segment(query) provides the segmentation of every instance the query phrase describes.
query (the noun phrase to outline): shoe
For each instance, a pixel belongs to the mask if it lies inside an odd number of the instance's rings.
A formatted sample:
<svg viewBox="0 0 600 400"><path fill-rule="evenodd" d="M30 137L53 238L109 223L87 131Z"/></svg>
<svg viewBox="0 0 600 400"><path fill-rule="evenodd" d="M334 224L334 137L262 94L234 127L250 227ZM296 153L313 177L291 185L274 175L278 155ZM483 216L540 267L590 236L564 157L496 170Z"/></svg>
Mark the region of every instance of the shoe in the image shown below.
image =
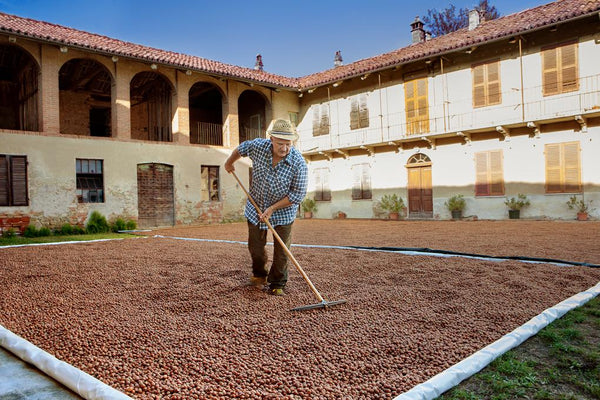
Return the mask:
<svg viewBox="0 0 600 400"><path fill-rule="evenodd" d="M261 289L265 286L267 282L267 278L265 277L256 277L254 276L250 278L250 280L249 285Z"/></svg>
<svg viewBox="0 0 600 400"><path fill-rule="evenodd" d="M273 288L268 290L268 294L275 296L283 296L284 294L284 292L282 288Z"/></svg>

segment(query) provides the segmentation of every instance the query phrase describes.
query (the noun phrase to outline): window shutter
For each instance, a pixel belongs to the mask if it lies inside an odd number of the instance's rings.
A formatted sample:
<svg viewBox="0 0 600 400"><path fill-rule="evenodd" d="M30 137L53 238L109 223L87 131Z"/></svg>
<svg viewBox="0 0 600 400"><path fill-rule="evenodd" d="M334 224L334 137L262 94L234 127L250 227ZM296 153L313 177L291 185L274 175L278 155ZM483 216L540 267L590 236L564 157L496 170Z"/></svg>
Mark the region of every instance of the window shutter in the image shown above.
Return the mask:
<svg viewBox="0 0 600 400"><path fill-rule="evenodd" d="M564 174L564 192L581 192L580 169L580 162L579 157L580 153L579 142L572 142L568 143L564 143L563 146Z"/></svg>
<svg viewBox="0 0 600 400"><path fill-rule="evenodd" d="M363 164L362 169L361 179L362 193L362 199L371 199L372 197L371 185L370 178L370 169L368 165L369 164Z"/></svg>
<svg viewBox="0 0 600 400"><path fill-rule="evenodd" d="M417 81L418 110L419 129L419 133L424 133L429 131L428 98L427 82L427 78L422 78Z"/></svg>
<svg viewBox="0 0 600 400"><path fill-rule="evenodd" d="M356 97L353 97L351 100L350 122L350 129L354 130L359 128L359 106L358 101Z"/></svg>
<svg viewBox="0 0 600 400"><path fill-rule="evenodd" d="M313 136L319 136L320 134L320 122L321 118L320 117L319 106L317 106L313 108Z"/></svg>
<svg viewBox="0 0 600 400"><path fill-rule="evenodd" d="M8 156L4 155L0 155L0 206L9 206L9 187L8 166Z"/></svg>
<svg viewBox="0 0 600 400"><path fill-rule="evenodd" d="M546 193L559 193L562 191L561 182L560 144L548 144L545 146L546 158Z"/></svg>
<svg viewBox="0 0 600 400"><path fill-rule="evenodd" d="M367 105L367 96L363 94L363 95L360 96L359 107L359 124L361 128L364 128L369 127L369 111Z"/></svg>
<svg viewBox="0 0 600 400"><path fill-rule="evenodd" d="M565 92L578 90L579 86L578 83L577 60L577 44L570 44L559 48L560 52L561 72L562 76L561 83L561 92Z"/></svg>
<svg viewBox="0 0 600 400"><path fill-rule="evenodd" d="M499 61L497 61L486 64L487 76L487 105L500 104L501 102L501 96L500 73L500 65Z"/></svg>
<svg viewBox="0 0 600 400"><path fill-rule="evenodd" d="M414 81L410 81L405 83L405 105L407 125L407 134L409 135L414 134L418 132L414 124L416 117L416 108L415 85Z"/></svg>
<svg viewBox="0 0 600 400"><path fill-rule="evenodd" d="M490 195L494 196L497 195L504 195L503 165L502 155L503 155L501 150L497 150L491 151L489 153L490 162L489 160L490 182Z"/></svg>
<svg viewBox="0 0 600 400"><path fill-rule="evenodd" d="M476 180L475 189L475 196L486 196L490 195L490 192L488 182L488 160L487 153L483 152L484 153L476 153L475 156Z"/></svg>
<svg viewBox="0 0 600 400"><path fill-rule="evenodd" d="M553 48L542 51L543 77L543 92L544 96L553 95L558 93L558 63L557 56L558 48Z"/></svg>
<svg viewBox="0 0 600 400"><path fill-rule="evenodd" d="M353 178L352 197L353 200L357 200L361 199L362 190L361 187L362 170L361 165L356 165L352 167Z"/></svg>
<svg viewBox="0 0 600 400"><path fill-rule="evenodd" d="M473 79L473 107L481 107L486 105L485 92L485 82L484 69L485 65L484 64L473 67L472 71Z"/></svg>
<svg viewBox="0 0 600 400"><path fill-rule="evenodd" d="M329 133L330 122L329 119L329 112L328 105L324 104L325 105L321 105L321 115L320 134L323 135L328 135Z"/></svg>

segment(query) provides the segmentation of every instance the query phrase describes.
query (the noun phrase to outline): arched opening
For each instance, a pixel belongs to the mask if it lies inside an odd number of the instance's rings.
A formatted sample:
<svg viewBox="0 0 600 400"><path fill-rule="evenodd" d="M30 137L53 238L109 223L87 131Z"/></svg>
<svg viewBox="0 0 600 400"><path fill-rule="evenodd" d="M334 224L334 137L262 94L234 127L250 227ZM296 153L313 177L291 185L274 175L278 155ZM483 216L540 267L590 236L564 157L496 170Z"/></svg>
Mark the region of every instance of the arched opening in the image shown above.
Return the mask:
<svg viewBox="0 0 600 400"><path fill-rule="evenodd" d="M130 84L131 118L131 137L135 139L166 142L172 142L172 97L173 89L169 81L163 76L155 72L146 71L135 75Z"/></svg>
<svg viewBox="0 0 600 400"><path fill-rule="evenodd" d="M198 82L192 86L189 92L189 111L190 133L190 143L223 146L223 140L222 96L220 91L215 85L204 82Z"/></svg>
<svg viewBox="0 0 600 400"><path fill-rule="evenodd" d="M39 67L31 55L19 47L10 45L0 45L0 129L7 129L29 131L39 131L38 99L38 87Z"/></svg>
<svg viewBox="0 0 600 400"><path fill-rule="evenodd" d="M256 92L249 90L242 92L238 100L239 124L239 139L240 143L244 141L260 137L264 138L266 135L266 129L268 124L266 122L266 102L263 96Z"/></svg>
<svg viewBox="0 0 600 400"><path fill-rule="evenodd" d="M408 173L408 200L409 218L433 218L433 202L432 179L432 163L430 158L426 154L418 153L408 159L406 166Z"/></svg>
<svg viewBox="0 0 600 400"><path fill-rule="evenodd" d="M60 127L61 133L86 136L111 137L111 95L112 77L109 71L100 62L90 59L72 59L65 63L59 71L59 101Z"/></svg>

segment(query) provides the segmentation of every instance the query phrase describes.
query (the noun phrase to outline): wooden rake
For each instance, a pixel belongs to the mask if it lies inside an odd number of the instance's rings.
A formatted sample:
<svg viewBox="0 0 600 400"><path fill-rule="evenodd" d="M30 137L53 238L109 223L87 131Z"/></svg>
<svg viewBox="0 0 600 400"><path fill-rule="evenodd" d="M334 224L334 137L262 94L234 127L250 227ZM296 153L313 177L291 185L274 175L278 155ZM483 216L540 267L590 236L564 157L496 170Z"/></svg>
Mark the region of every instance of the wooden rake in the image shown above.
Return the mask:
<svg viewBox="0 0 600 400"><path fill-rule="evenodd" d="M330 301L326 301L321 295L293 255L268 220L263 221L266 223L273 236L279 243L290 260L307 283L319 302L311 305L301 306L291 309L291 311L300 311L321 308L326 308L340 304L346 303L346 300ZM249 200L255 208L259 215L263 213L262 212L257 204L246 189L233 170L232 174L247 196Z"/></svg>

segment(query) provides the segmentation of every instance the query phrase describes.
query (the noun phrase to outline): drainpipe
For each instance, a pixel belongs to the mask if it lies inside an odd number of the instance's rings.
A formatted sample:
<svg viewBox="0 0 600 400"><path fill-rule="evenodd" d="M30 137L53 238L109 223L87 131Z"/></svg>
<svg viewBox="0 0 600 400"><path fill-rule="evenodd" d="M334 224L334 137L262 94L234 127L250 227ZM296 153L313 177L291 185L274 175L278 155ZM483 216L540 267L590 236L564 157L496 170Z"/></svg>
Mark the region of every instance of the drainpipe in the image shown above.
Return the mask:
<svg viewBox="0 0 600 400"><path fill-rule="evenodd" d="M331 119L332 121L331 114L331 104L330 89L331 88L327 87L327 96L328 100L327 104L328 110L328 117L330 125L330 131L329 135L330 139L330 149L334 148L333 147L333 138L332 140L333 133L331 129ZM338 130L337 134L339 138L339 120L338 122Z"/></svg>
<svg viewBox="0 0 600 400"><path fill-rule="evenodd" d="M384 139L383 118L382 106L381 81L381 76L379 72L378 75L378 81L379 107L380 111L379 115L380 119L380 124L381 140L383 143Z"/></svg>
<svg viewBox="0 0 600 400"><path fill-rule="evenodd" d="M444 73L443 57L440 57L441 72L442 78L442 86L443 84L442 92L443 110L444 132L447 132L447 123L446 118L447 120L446 111L447 104L446 102L447 82Z"/></svg>
<svg viewBox="0 0 600 400"><path fill-rule="evenodd" d="M525 121L524 96L524 85L523 68L523 64L522 43L522 39L523 38L519 37L519 49L520 71L521 98L522 116L522 121Z"/></svg>

